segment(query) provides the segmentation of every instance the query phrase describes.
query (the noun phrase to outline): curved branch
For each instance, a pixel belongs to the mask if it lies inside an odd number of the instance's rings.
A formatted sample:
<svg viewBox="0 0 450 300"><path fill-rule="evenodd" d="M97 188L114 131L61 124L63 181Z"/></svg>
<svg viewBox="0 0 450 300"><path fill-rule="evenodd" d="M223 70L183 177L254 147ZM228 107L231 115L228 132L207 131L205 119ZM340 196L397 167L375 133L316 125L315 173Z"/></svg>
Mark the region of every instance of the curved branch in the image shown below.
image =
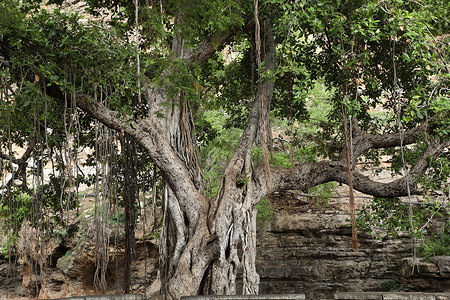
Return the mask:
<svg viewBox="0 0 450 300"><path fill-rule="evenodd" d="M22 183L20 185L24 191L29 192L30 192L30 190L27 185L26 170L27 163L26 162L22 164L19 164L17 169L13 173L18 176L12 176L9 180L5 185L0 188L3 190L8 190L13 186L18 186L15 182L15 180L21 178Z"/></svg>
<svg viewBox="0 0 450 300"><path fill-rule="evenodd" d="M250 150L257 137L257 133L260 128L261 117L268 118L274 87L274 80L270 77L266 79L260 78L261 82L258 87L257 95L254 100L245 129L240 138L237 149L233 157L230 161L229 166L237 165L237 161L243 159L248 151ZM264 39L265 41L264 54L263 58L265 69L262 73L264 78L265 75L275 72L276 66L274 60L275 46L273 33L270 21L266 19L265 24L266 29ZM259 101L262 97L263 105ZM261 113L262 106L265 111ZM266 127L270 128L267 121Z"/></svg>
<svg viewBox="0 0 450 300"><path fill-rule="evenodd" d="M69 99L73 100L76 106L107 126L120 132L128 133L136 139L147 150L149 155L157 166L167 177L169 184L174 191L182 209L186 211L190 224L195 224L198 219L199 212L207 210L208 201L196 187L191 178L189 171L171 146L165 134L165 119L156 116L157 113L163 114L167 112L167 108L163 104L168 103L166 94L163 88L159 87L153 87L147 82L143 82L144 92L146 98L149 111L149 116L144 119L139 119L135 120L130 117L125 117L117 111L109 108L103 104L95 100L90 96L81 92L76 92ZM30 72L27 76L27 80L36 84L46 93L46 95L59 101L65 101L66 97L62 90L56 85L46 86L49 81L37 68L34 73ZM14 51L4 38L0 42L0 53L6 57L8 53ZM40 81L35 82L34 74L39 74Z"/></svg>
<svg viewBox="0 0 450 300"><path fill-rule="evenodd" d="M219 31L208 36L201 42L200 42L196 48L193 52L187 54L184 58L189 61L199 64L203 63L213 56L219 48L226 44L237 32L237 27L227 31ZM244 25L243 30L245 31L249 29L253 21L249 21Z"/></svg>
<svg viewBox="0 0 450 300"><path fill-rule="evenodd" d="M29 158L34 150L37 140L35 136L32 136L30 140L26 150L20 158L16 158L12 156L0 152L0 158L7 160L13 163L18 165L17 170L14 171L14 168L12 171L13 174L17 175L17 177L22 177L22 183L21 185L23 189L27 191L29 190L27 184L26 176L26 172L27 162ZM12 176L10 180L6 183L5 187L8 189L14 185L14 180L17 179L16 176Z"/></svg>
<svg viewBox="0 0 450 300"><path fill-rule="evenodd" d="M310 188L321 184L333 181L341 183L348 184L347 168L345 164L337 162L327 161L322 161L315 163L307 163L295 166L295 171L296 181L294 182L292 174L292 169L276 168L271 169L271 192L286 190L301 190L305 192ZM388 183L376 182L356 171L352 171L353 185L356 190L368 194L378 197L398 197L407 195L406 178L404 177ZM411 188L411 193L417 193L417 189L414 184ZM260 170L261 177L263 176Z"/></svg>
<svg viewBox="0 0 450 300"><path fill-rule="evenodd" d="M355 119L352 124L353 128L352 151L353 149L352 165L354 166L358 157L365 151L371 149L378 149L396 147L401 145L401 138L400 133L376 135L377 134L371 134L361 130ZM419 126L410 130L406 131L402 134L403 141L403 145L414 144L423 133L432 131L429 122L424 122ZM340 154L339 161L345 161L345 147Z"/></svg>
<svg viewBox="0 0 450 300"><path fill-rule="evenodd" d="M12 156L0 152L0 158L10 161L11 161L15 164L20 165L24 164L29 158L33 151L36 144L36 139L37 138L33 137L31 138L26 150L20 158L16 158Z"/></svg>
<svg viewBox="0 0 450 300"><path fill-rule="evenodd" d="M301 190L306 192L308 189L317 185L332 181L336 181L340 183L348 184L347 169L345 164L341 162L327 161L320 161L322 162L300 164L295 166L295 171L296 181L292 175L292 169L280 168L271 168L271 178L270 193L283 190ZM355 189L363 193L379 197L399 197L408 195L406 176L387 183L379 182L373 180L357 171L352 171L353 184ZM410 170L410 188L412 194L418 194L417 181L417 176L424 172L429 165L429 158L450 146L450 142L441 143L439 139L433 139L423 153L421 157ZM262 182L261 177L265 177L262 170L262 166L258 166L258 179ZM262 191L264 194L268 191Z"/></svg>
<svg viewBox="0 0 450 300"><path fill-rule="evenodd" d="M248 118L246 125L238 143L237 148L229 162L224 172L224 177L221 182L218 193L216 197L219 201L213 201L211 204L209 220L214 220L215 213L218 213L218 208L221 204L220 201L228 197L223 197L224 194L232 194L232 192L224 190L227 183L236 181L237 177L242 176L246 177L251 171L251 164L250 151L257 138L258 132L260 128L260 120L261 116L269 117L270 104L273 96L274 82L270 77L265 80L259 79L263 81L258 86L258 94L254 99ZM264 60L267 73L274 72L276 67L274 60L275 46L272 28L269 20L267 20L267 24L265 32L265 39ZM262 98L264 105L261 105L261 101L257 100ZM265 111L262 115L261 111L263 106Z"/></svg>

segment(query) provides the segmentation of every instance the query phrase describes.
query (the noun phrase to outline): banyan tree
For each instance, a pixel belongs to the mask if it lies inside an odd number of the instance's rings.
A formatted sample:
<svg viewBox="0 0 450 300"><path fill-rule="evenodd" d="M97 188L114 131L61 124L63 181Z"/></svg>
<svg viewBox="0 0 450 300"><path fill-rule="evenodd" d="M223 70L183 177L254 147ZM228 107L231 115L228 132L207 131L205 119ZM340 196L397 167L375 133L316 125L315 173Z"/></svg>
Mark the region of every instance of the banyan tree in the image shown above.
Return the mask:
<svg viewBox="0 0 450 300"><path fill-rule="evenodd" d="M242 271L242 293L258 293L259 277L255 269L257 203L272 193L289 190L307 194L310 188L329 182L349 184L351 196L354 189L375 197L390 198L448 190L445 184L449 171L449 125L448 4L443 1L286 1L282 0L254 1L148 1L86 1L87 11L75 12L58 0L45 7L38 1L5 0L0 4L1 154L3 175L1 204L13 211L17 193L27 193L32 199L29 210L35 224L45 219L43 212L48 209L64 223L64 211L76 208L78 186L83 183L95 188L96 196L107 201L99 201L98 252L104 243L101 203L113 203L119 196L125 203L128 254L132 252L134 212L139 190L158 191L163 211L160 243L162 294L173 299L196 294L236 294L236 275ZM206 113L216 110L228 127L240 129L239 140L228 148L229 154L219 172L214 178L214 191L205 181L208 159L199 154L214 141L215 133ZM396 178L389 182L376 182L355 166L362 160L376 164L381 153L390 154ZM275 163L271 121L274 117L287 121L287 163L281 166ZM328 92L323 99L330 109L323 120L311 120L309 90L322 81ZM83 147L95 150L89 161L95 168L95 174L82 174L77 163L78 149ZM44 166L51 162L55 169L52 185L44 182ZM297 140L296 133L305 124L314 124L314 130ZM354 204L351 197L353 232L353 247L357 249ZM309 146L311 158L301 160L295 153ZM14 152L16 145L25 149L21 156ZM382 115L373 113L375 108L384 111ZM159 189L152 187L156 179Z"/></svg>

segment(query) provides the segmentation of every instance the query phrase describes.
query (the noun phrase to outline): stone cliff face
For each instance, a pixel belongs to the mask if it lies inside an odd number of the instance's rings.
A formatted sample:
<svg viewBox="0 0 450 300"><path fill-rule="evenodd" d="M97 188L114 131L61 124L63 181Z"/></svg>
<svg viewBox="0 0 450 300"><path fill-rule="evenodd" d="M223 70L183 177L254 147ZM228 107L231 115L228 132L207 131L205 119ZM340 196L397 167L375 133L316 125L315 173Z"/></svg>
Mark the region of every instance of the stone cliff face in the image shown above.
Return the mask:
<svg viewBox="0 0 450 300"><path fill-rule="evenodd" d="M431 292L450 291L450 257L436 257L429 260L417 259L416 267L412 273L413 262L411 248L411 239L404 234L395 239L385 238L380 240L359 232L359 252L352 251L351 242L350 214L346 198L331 199L327 206L316 204L310 199L299 197L292 195L274 195L272 201L274 212L272 219L265 230L260 230L258 238L257 268L261 278L260 293L305 293L308 299L332 298L335 292L356 291L386 291L393 290ZM360 207L365 199L359 198Z"/></svg>

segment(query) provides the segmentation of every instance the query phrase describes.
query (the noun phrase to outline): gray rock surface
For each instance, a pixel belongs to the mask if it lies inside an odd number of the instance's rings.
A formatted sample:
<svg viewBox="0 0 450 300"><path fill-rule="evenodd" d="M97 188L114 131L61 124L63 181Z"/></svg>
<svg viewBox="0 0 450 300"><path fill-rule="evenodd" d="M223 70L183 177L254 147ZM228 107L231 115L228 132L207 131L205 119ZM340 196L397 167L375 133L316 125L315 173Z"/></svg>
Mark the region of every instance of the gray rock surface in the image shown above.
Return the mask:
<svg viewBox="0 0 450 300"><path fill-rule="evenodd" d="M334 295L334 299L351 300L370 300L374 299L385 300L450 300L450 293L404 293L396 292L398 293L380 292L371 292L373 293L367 292L345 292L343 293L338 293Z"/></svg>
<svg viewBox="0 0 450 300"><path fill-rule="evenodd" d="M265 230L258 230L257 268L261 280L260 293L305 293L307 299L333 299L335 293L342 292L399 291L414 292L450 292L450 257L435 257L428 260L418 258L413 272L413 260L411 253L411 241L405 233L394 240L387 235L380 240L359 231L359 248L357 253L351 248L351 233L348 203L332 198L327 206L318 205L307 199L296 199L294 195L275 195L272 200L274 212L271 222Z"/></svg>

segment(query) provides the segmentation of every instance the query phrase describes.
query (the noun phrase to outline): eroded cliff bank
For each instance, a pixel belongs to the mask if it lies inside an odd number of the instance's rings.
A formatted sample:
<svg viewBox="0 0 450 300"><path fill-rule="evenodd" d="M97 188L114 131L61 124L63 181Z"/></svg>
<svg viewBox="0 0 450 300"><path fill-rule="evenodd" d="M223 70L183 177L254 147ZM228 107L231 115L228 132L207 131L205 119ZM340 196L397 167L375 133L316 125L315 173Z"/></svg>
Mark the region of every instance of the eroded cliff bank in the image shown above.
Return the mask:
<svg viewBox="0 0 450 300"><path fill-rule="evenodd" d="M414 264L411 248L411 240L407 234L400 234L395 240L386 235L380 239L359 231L359 248L357 253L352 249L349 206L347 199L338 197L330 199L328 205L318 204L308 198L293 194L274 195L272 202L274 212L271 221L265 229L260 231L258 243L257 267L261 278L260 293L283 293L304 292L309 299L332 298L335 292L360 291L393 291L450 292L450 257L446 256L433 257L429 259L418 258ZM444 222L448 222L448 214L433 220L434 231ZM360 195L358 202L359 209L370 200Z"/></svg>

